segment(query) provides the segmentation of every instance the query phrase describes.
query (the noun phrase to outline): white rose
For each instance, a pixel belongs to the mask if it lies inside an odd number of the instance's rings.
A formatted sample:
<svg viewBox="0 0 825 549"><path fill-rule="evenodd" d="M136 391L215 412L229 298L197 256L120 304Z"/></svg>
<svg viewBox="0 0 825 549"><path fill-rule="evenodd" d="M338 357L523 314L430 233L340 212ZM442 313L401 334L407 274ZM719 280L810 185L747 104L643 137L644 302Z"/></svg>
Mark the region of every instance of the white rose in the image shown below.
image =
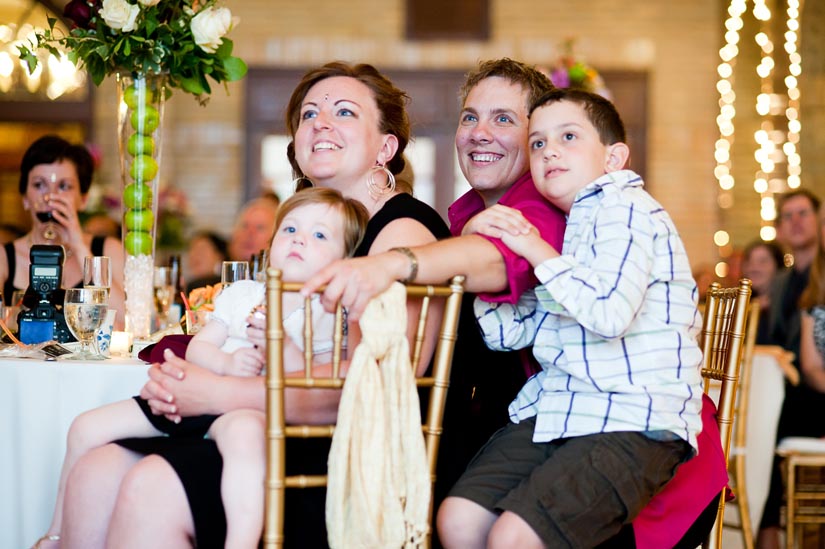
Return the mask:
<svg viewBox="0 0 825 549"><path fill-rule="evenodd" d="M191 29L196 43L204 51L208 53L214 53L221 44L223 36L229 31L232 26L233 22L230 10L227 8L215 8L211 6L200 11L191 21Z"/></svg>
<svg viewBox="0 0 825 549"><path fill-rule="evenodd" d="M100 14L107 25L113 29L125 32L130 32L134 30L137 16L140 10L139 6L130 4L125 0L103 0L102 7Z"/></svg>
<svg viewBox="0 0 825 549"><path fill-rule="evenodd" d="M159 3L161 1L159 0L138 0L139 3L145 7L150 7L155 5Z"/></svg>

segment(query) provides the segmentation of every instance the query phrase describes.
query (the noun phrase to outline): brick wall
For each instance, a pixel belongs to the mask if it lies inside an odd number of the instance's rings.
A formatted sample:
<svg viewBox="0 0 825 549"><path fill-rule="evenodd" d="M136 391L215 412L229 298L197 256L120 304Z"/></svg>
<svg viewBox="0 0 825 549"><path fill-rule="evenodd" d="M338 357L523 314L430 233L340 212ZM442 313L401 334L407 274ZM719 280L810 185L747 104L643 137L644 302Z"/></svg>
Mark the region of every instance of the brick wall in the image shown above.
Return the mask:
<svg viewBox="0 0 825 549"><path fill-rule="evenodd" d="M721 9L717 0L625 0L619 4L611 0L570 1L566 0L492 0L491 41L407 43L403 38L405 4L400 0L317 0L311 3L281 0L227 0L227 4L242 21L232 34L237 54L255 66L306 66L336 59L371 62L380 68L470 68L480 59L509 56L531 63L545 63L557 57L559 44L567 37L577 37L577 53L597 68L646 70L649 74L648 180L650 189L673 216L695 264L716 258L711 236L718 227L713 151L716 135L717 96L715 88L720 32ZM192 99L179 93L168 104L164 140L163 177L186 190L197 213L199 225L228 231L238 207L243 183L243 82L230 84L228 96L217 86L206 109ZM107 158L114 158L114 86L107 82L97 95L98 140L105 144ZM117 178L117 173L105 172L104 178Z"/></svg>

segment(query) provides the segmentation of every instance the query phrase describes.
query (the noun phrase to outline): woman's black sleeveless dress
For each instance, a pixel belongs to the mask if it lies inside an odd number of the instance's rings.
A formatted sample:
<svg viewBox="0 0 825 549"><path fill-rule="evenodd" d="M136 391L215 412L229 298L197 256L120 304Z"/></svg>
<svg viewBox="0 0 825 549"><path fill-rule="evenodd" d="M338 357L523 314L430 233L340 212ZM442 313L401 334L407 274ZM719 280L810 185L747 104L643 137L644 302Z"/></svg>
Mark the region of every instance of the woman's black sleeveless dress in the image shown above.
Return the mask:
<svg viewBox="0 0 825 549"><path fill-rule="evenodd" d="M436 486L436 508L471 458L492 433L507 422L507 406L524 382L521 363L516 353L494 353L487 349L480 337L472 311L473 295L465 294L445 415ZM158 454L169 462L184 486L194 521L197 548L223 548L226 532L226 520L220 495L221 457L214 442L200 437L157 437L145 439L127 439L118 441L118 445L143 454ZM286 491L285 541L288 547L315 548L328 547L325 523L325 489L321 487ZM438 239L451 237L447 226L435 210L408 194L401 194L392 198L369 221L364 239L354 255L361 256L367 255L372 244L382 229L396 219L411 218L421 223ZM330 439L287 439L286 474L325 474ZM515 372L515 379L504 371Z"/></svg>

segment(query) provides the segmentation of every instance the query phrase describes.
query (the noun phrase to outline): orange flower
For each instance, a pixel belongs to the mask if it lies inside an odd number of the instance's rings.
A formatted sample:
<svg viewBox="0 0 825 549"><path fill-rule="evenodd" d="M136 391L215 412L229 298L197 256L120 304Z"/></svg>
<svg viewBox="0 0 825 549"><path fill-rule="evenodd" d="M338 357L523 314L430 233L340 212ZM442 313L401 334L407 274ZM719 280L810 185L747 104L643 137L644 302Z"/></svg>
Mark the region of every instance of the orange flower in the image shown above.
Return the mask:
<svg viewBox="0 0 825 549"><path fill-rule="evenodd" d="M194 289L189 294L188 298L191 309L195 310L214 311L214 300L220 292L222 288L221 284L217 282L217 284Z"/></svg>

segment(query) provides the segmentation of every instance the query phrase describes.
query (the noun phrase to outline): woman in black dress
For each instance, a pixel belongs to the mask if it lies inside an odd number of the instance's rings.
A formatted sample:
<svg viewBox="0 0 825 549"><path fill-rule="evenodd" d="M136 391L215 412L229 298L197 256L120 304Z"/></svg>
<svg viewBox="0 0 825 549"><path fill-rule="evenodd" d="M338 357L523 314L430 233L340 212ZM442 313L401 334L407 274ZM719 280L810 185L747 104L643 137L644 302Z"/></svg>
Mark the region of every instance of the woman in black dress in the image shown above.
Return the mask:
<svg viewBox="0 0 825 549"><path fill-rule="evenodd" d="M393 178L404 168L403 152L411 134L405 107L408 96L371 66L331 63L308 72L293 93L287 109L287 128L293 139L287 153L301 184L334 188L366 205L371 217L364 241L355 255L375 254L397 246L422 245L450 235L446 225L433 209L412 197L410 186ZM220 456L211 440L194 439L134 439L101 447L82 458L69 476L64 509L63 547L137 546L142 547L223 547L226 526L220 499ZM154 410L171 418L247 408L265 409L264 379L220 377L190 363L173 358L162 365L154 365L141 395L150 399ZM287 418L322 421L333 420L337 411L338 395L297 392L287 396ZM303 531L316 535L312 539L291 537L302 547L325 545L322 492L286 504L291 515L312 520L313 527ZM303 467L326 466L325 448L306 448L299 452ZM419 374L425 370L433 349L423 351ZM262 331L252 328L249 336L262 342ZM358 339L355 325L348 337ZM287 525L294 526L296 522L288 516Z"/></svg>

